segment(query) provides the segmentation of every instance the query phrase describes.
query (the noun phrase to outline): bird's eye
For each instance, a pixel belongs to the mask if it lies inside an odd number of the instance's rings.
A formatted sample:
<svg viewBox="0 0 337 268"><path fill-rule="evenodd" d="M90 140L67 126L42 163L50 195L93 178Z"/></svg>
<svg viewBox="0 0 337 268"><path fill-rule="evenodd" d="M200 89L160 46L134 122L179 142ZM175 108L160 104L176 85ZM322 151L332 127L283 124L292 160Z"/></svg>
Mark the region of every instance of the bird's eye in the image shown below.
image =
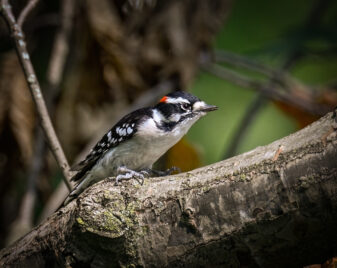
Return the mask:
<svg viewBox="0 0 337 268"><path fill-rule="evenodd" d="M190 110L190 105L187 103L183 103L182 105L181 103L181 108L184 110Z"/></svg>

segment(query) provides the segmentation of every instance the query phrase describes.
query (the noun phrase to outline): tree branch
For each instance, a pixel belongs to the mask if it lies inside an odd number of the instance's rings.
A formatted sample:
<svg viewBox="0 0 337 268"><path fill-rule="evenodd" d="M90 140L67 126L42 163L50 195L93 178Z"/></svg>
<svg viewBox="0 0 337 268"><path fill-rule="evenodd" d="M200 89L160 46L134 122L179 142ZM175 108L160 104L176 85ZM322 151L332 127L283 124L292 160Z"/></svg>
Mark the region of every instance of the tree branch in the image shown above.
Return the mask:
<svg viewBox="0 0 337 268"><path fill-rule="evenodd" d="M25 41L23 33L14 16L11 10L11 7L7 0L1 0L1 12L10 30L12 37L14 41L20 63L23 69L27 82L29 88L35 103L41 122L41 124L46 136L50 147L53 153L55 158L62 170L64 176L64 180L69 190L71 190L71 186L69 182L70 176L70 168L63 151L51 122L46 106L45 102L43 98L40 86L38 81L27 50Z"/></svg>
<svg viewBox="0 0 337 268"><path fill-rule="evenodd" d="M268 66L255 61L241 55L226 51L222 50L216 50L215 53L215 62L222 63L224 62L236 67L246 68L247 69L263 74L269 78L270 80L274 80L283 81L293 80L288 73L287 74L284 70L274 69Z"/></svg>
<svg viewBox="0 0 337 268"><path fill-rule="evenodd" d="M116 187L113 181L108 179L90 187L77 199L53 215L16 243L0 252L0 266L27 266L32 263L36 266L42 267L53 264L64 266L100 266L169 267L176 266L193 267L198 266L247 267L299 267L312 263L322 262L337 252L336 240L337 208L336 196L337 188L337 123L330 113L311 125L292 135L236 157L193 171L168 177L147 179L142 187L131 181Z"/></svg>
<svg viewBox="0 0 337 268"><path fill-rule="evenodd" d="M20 28L22 29L24 22L29 13L30 13L39 1L40 0L29 0L27 4L21 12L19 16L18 17L17 23Z"/></svg>
<svg viewBox="0 0 337 268"><path fill-rule="evenodd" d="M257 114L262 107L266 104L266 97L265 99L263 95L264 94L260 93L259 94L255 96L251 103L250 103L246 109L245 113L239 124L239 125L232 136L230 143L223 156L222 159L226 159L233 156L237 154L237 148L238 150L240 144L244 139L249 129L251 124L257 116Z"/></svg>
<svg viewBox="0 0 337 268"><path fill-rule="evenodd" d="M65 64L69 49L69 39L71 32L73 23L73 19L75 4L75 0L61 0L61 28L57 31L53 48L51 55L50 61L47 72L47 79L53 92L54 89L59 87L64 69Z"/></svg>
<svg viewBox="0 0 337 268"><path fill-rule="evenodd" d="M45 142L42 131L39 127L36 131L34 146L34 153L30 163L30 166L27 173L28 173L27 178L26 191L21 200L19 211L17 217L10 227L8 235L6 239L6 246L12 243L30 231L34 225L34 211L36 199L37 192L36 191L36 186L44 161L44 157L46 149Z"/></svg>
<svg viewBox="0 0 337 268"><path fill-rule="evenodd" d="M237 85L242 87L254 89L263 94L267 97L274 100L281 101L288 103L296 107L302 108L303 110L315 115L322 115L326 113L331 110L327 105L315 103L310 91L306 91L302 89L303 85L298 83L294 84L290 87L286 84L281 84L277 81L269 81L265 82L256 80L245 76L234 71L214 63L207 63L202 66L203 70L221 78L231 82Z"/></svg>
<svg viewBox="0 0 337 268"><path fill-rule="evenodd" d="M60 17L62 21L61 25L57 31L47 71L47 84L45 87L45 93L46 103L52 117L53 116L55 105L55 98L60 94L60 84L62 80L62 75L64 71L64 67L69 49L69 38L71 31L75 4L75 0L62 0L61 7ZM38 128L36 132L34 146L34 154L31 161L27 179L27 186L26 191L22 199L17 219L14 222L11 226L7 240L7 244L13 242L31 230L34 225L34 211L36 199L36 185L43 169L45 160L46 148L47 144L45 142L44 135L42 129ZM59 203L52 211L53 213L65 198L62 195L57 197L61 199ZM64 188L65 195L69 194L69 190L61 183Z"/></svg>

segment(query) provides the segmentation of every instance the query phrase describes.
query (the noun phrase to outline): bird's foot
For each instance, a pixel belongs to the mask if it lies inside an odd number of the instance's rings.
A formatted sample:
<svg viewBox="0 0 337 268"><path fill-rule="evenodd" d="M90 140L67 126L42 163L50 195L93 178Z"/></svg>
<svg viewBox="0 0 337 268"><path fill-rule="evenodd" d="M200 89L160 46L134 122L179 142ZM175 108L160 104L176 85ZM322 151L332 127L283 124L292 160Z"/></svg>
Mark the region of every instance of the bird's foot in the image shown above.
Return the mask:
<svg viewBox="0 0 337 268"><path fill-rule="evenodd" d="M175 172L181 172L180 168L174 166L164 171L155 170L151 169L148 170L148 173L150 173L154 176L166 176L170 175Z"/></svg>
<svg viewBox="0 0 337 268"><path fill-rule="evenodd" d="M118 185L119 182L123 180L127 180L134 179L141 185L143 185L145 177L149 177L149 173L147 170L143 170L138 172L127 168L124 166L122 166L117 169L117 173L115 185Z"/></svg>

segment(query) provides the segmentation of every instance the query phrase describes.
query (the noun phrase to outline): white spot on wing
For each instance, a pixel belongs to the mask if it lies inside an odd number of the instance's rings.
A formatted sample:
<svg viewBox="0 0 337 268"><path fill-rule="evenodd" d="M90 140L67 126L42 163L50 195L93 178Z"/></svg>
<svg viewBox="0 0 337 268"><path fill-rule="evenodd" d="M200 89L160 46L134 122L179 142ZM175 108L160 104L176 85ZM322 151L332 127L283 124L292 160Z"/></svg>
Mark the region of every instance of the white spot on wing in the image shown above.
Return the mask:
<svg viewBox="0 0 337 268"><path fill-rule="evenodd" d="M127 129L127 133L130 134L133 132L133 129L129 127Z"/></svg>

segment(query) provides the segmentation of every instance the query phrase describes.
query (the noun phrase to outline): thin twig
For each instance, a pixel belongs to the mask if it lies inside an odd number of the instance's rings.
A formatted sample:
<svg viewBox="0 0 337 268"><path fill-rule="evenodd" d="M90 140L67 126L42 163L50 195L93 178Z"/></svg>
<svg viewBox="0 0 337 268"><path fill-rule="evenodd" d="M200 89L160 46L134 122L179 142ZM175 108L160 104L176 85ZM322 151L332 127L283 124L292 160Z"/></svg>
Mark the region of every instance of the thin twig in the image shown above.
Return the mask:
<svg viewBox="0 0 337 268"><path fill-rule="evenodd" d="M69 182L70 176L70 169L67 161L61 146L59 142L49 116L44 99L43 98L40 86L38 81L27 50L25 41L23 33L20 26L16 22L16 20L11 10L11 7L7 0L1 0L1 13L5 19L6 23L7 23L14 41L20 63L23 69L27 82L29 88L36 106L41 122L41 124L46 136L50 147L53 153L55 158L62 170L64 176L64 180L70 192L71 186Z"/></svg>
<svg viewBox="0 0 337 268"><path fill-rule="evenodd" d="M61 13L62 22L56 35L51 55L47 72L47 84L45 87L45 94L46 104L50 112L51 116L54 114L55 106L55 98L59 95L61 82L66 58L68 54L68 41L72 26L75 0L62 0ZM43 167L45 162L46 146L42 129L38 128L35 137L34 148L34 152L28 173L27 185L27 189L22 199L17 219L10 229L10 232L8 242L12 242L23 235L33 227L34 223L34 211L36 200L36 186ZM62 184L66 193L69 190Z"/></svg>
<svg viewBox="0 0 337 268"><path fill-rule="evenodd" d="M317 115L323 115L332 109L327 106L322 104L318 104L314 102L310 91L298 90L294 90L293 87L287 90L282 89L286 85L282 85L279 83L274 83L277 81L268 81L264 82L249 78L238 73L225 67L215 64L211 63L207 63L202 66L203 70L221 78L231 82L239 86L256 90L263 93L264 95L273 100L282 101L301 108L306 111L312 114ZM297 83L296 87L302 88L306 86Z"/></svg>
<svg viewBox="0 0 337 268"><path fill-rule="evenodd" d="M55 98L59 95L61 82L65 64L69 49L69 38L72 28L73 17L75 5L75 0L62 0L61 7L61 26L56 34L56 35L47 71L46 100L47 106L49 109L51 116L54 112L55 108ZM36 193L36 186L37 180L43 166L46 144L43 138L43 133L39 129L35 139L36 149L34 155L31 172L29 174L27 191L25 196L31 196ZM22 202L21 209L20 211L25 211L24 213L25 217L21 217L21 220L28 224L33 224L32 215L35 204L35 198L29 199L32 201L27 204L24 203L25 197ZM40 165L36 165L36 163L40 163ZM65 190L67 192L66 187Z"/></svg>
<svg viewBox="0 0 337 268"><path fill-rule="evenodd" d="M228 51L220 50L216 50L215 53L215 62L219 63L223 63L224 62L236 67L241 67L258 72L267 76L273 79L284 80L288 75L280 70L271 68L271 67L243 56Z"/></svg>
<svg viewBox="0 0 337 268"><path fill-rule="evenodd" d="M37 133L35 137L34 149L34 153L28 173L27 184L27 189L21 200L21 203L17 217L9 229L9 233L6 239L6 244L10 244L15 241L19 238L24 235L32 229L34 222L34 210L36 199L36 186L37 180L40 174L41 168L43 167L44 157L43 159L45 149L46 149L41 128L37 128Z"/></svg>
<svg viewBox="0 0 337 268"><path fill-rule="evenodd" d="M21 29L24 23L26 18L33 8L35 7L39 0L29 0L27 4L21 12L19 16L18 17L17 24L18 24Z"/></svg>
<svg viewBox="0 0 337 268"><path fill-rule="evenodd" d="M60 84L65 63L68 54L69 48L69 38L71 31L74 11L75 1L73 0L62 0L61 7L61 27L56 35L49 66L47 72L47 80L50 85L54 88L59 86Z"/></svg>
<svg viewBox="0 0 337 268"><path fill-rule="evenodd" d="M236 155L237 151L238 148L244 138L245 138L249 128L256 117L258 112L265 105L266 101L266 99L262 93L258 93L253 100L246 109L245 112L243 119L240 120L240 123L238 127L231 139L229 146L223 156L223 159L226 159L235 155Z"/></svg>
<svg viewBox="0 0 337 268"><path fill-rule="evenodd" d="M284 66L280 69L276 69L264 64L241 55L226 51L220 50L215 51L215 62L220 63L224 62L232 66L237 67L245 68L252 71L265 75L268 79L270 83L274 82L280 85L279 90L290 91L294 87L305 88L305 90L312 92L313 90L309 87L303 84L289 74L286 70L290 68L293 61L296 61L296 56L292 52L292 57L288 56L289 60L286 61L288 65Z"/></svg>
<svg viewBox="0 0 337 268"><path fill-rule="evenodd" d="M34 150L34 154L28 175L27 184L27 191L22 201L22 205L19 213L23 220L23 221L32 226L34 221L33 216L33 210L36 198L36 187L37 179L43 166L44 160L43 156L47 148L44 146L45 142L43 138L43 133L39 127L36 134ZM26 201L29 200L29 202Z"/></svg>
<svg viewBox="0 0 337 268"><path fill-rule="evenodd" d="M279 147L275 153L273 158L272 160L273 162L277 161L280 155L284 150L284 146L280 144Z"/></svg>

